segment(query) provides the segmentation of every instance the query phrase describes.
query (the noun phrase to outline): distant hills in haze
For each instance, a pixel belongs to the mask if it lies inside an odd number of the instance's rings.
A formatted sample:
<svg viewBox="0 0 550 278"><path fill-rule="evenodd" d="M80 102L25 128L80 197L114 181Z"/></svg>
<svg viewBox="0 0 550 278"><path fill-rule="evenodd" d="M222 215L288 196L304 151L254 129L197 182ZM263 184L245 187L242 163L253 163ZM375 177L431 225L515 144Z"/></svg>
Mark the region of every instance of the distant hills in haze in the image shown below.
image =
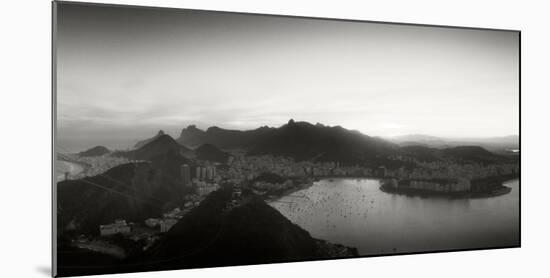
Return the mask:
<svg viewBox="0 0 550 278"><path fill-rule="evenodd" d="M451 160L464 163L472 162L481 163L496 163L508 160L507 157L495 154L479 146L460 146L440 149L417 145L411 145L409 146L404 146L400 148L401 153L410 157L413 157L421 161L431 162L436 161Z"/></svg>
<svg viewBox="0 0 550 278"><path fill-rule="evenodd" d="M100 156L110 153L111 151L107 148L103 146L97 146L86 150L79 153L77 154L81 157L85 157Z"/></svg>
<svg viewBox="0 0 550 278"><path fill-rule="evenodd" d="M479 146L493 152L502 153L508 153L514 150L519 150L519 135L514 135L498 137L476 138L447 138L418 134L412 134L410 135L397 136L388 138L386 139L401 146L423 146L435 148L449 148L459 146Z"/></svg>

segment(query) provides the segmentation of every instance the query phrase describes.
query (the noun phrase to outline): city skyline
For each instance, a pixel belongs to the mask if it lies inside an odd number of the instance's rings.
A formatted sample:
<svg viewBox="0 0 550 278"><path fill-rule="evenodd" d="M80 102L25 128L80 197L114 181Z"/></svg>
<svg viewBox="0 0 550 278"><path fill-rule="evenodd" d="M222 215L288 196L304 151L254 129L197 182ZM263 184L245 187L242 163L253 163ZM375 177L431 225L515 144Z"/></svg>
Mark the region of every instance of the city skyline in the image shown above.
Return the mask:
<svg viewBox="0 0 550 278"><path fill-rule="evenodd" d="M518 34L514 32L415 26L212 12L188 10L122 9L118 7L69 5L60 7L58 20L57 67L58 82L57 91L57 132L59 144L71 149L100 144L115 147L129 146L161 129L176 137L183 127L194 124L203 129L213 125L229 129L247 130L265 126L278 127L291 119L353 129L371 136L387 137L410 134L423 134L441 137L495 137L519 134L519 79Z"/></svg>

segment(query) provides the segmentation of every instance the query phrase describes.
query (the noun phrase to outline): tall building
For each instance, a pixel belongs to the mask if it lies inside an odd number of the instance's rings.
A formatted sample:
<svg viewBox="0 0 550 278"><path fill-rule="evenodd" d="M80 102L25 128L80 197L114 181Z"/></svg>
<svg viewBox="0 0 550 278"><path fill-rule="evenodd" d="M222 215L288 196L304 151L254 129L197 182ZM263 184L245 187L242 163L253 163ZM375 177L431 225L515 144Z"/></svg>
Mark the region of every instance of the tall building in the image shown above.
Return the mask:
<svg viewBox="0 0 550 278"><path fill-rule="evenodd" d="M207 166L206 169L206 179L210 181L213 180L213 169L212 171L213 167L211 166Z"/></svg>
<svg viewBox="0 0 550 278"><path fill-rule="evenodd" d="M201 172L201 167L199 166L198 165L195 169L195 178L199 180L200 180Z"/></svg>
<svg viewBox="0 0 550 278"><path fill-rule="evenodd" d="M183 182L185 186L189 185L191 181L190 170L190 169L189 165L185 164L184 163L181 167L181 177Z"/></svg>
<svg viewBox="0 0 550 278"><path fill-rule="evenodd" d="M201 175L201 180L205 180L206 178L206 167L201 167L201 173L200 177Z"/></svg>

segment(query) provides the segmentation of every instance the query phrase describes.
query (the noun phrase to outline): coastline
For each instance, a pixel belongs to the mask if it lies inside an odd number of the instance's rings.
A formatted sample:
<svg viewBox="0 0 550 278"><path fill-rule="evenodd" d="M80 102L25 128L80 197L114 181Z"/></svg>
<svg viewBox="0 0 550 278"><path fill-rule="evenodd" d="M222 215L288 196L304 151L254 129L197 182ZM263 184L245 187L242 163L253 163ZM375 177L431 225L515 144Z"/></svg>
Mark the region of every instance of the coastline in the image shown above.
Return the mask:
<svg viewBox="0 0 550 278"><path fill-rule="evenodd" d="M313 181L307 184L301 184L285 190L264 196L262 198L265 202L269 204L269 203L277 201L291 194L301 190L306 189L312 186L314 186L313 185L315 181Z"/></svg>
<svg viewBox="0 0 550 278"><path fill-rule="evenodd" d="M386 193L410 196L429 197L444 197L452 199L471 198L469 199L497 197L508 194L512 191L512 188L504 185L505 183L520 179L518 178L520 177L507 175L508 176L500 176L487 178L490 182L499 184L499 185L487 190L480 191L456 192L440 192L427 190L406 188L396 188L390 187L387 183L381 182L380 190ZM479 180L473 182L480 183Z"/></svg>
<svg viewBox="0 0 550 278"><path fill-rule="evenodd" d="M380 190L387 193L392 194L411 196L428 197L446 197L451 199L472 198L484 198L495 197L503 195L510 193L512 189L510 187L504 186L496 189L489 192L450 192L452 193L430 191L426 190L410 189L395 189L387 187L388 186L380 185Z"/></svg>
<svg viewBox="0 0 550 278"><path fill-rule="evenodd" d="M322 177L316 177L308 184L302 184L282 191L275 194L270 194L267 196L263 197L264 201L268 202L273 202L278 200L293 193L301 190L306 189L314 185L315 182L326 180L330 181L333 179L367 179L376 180L381 182L384 178L380 177L370 176L324 176Z"/></svg>
<svg viewBox="0 0 550 278"><path fill-rule="evenodd" d="M359 257L358 249L355 247L346 246L341 244L335 243L330 242L326 240L317 238L313 238L315 241L320 251L318 255L319 259L335 258L354 257ZM322 180L323 179L315 180L305 184L301 184L291 188L282 191L275 194L271 194L267 196L262 197L263 201L271 206L271 203L276 202L281 199L292 194L293 193L313 186L315 182Z"/></svg>
<svg viewBox="0 0 550 278"><path fill-rule="evenodd" d="M267 195L262 198L268 203L277 201L295 192L311 187L315 183L323 180L342 179L370 179L380 181L380 190L386 193L411 196L430 197L446 197L454 199L459 198L484 198L501 196L509 193L513 189L503 184L520 179L518 175L506 175L502 176L490 177L491 181L492 182L501 184L499 186L488 191L472 192L439 192L424 190L400 188L402 189L396 189L385 186L384 182L385 178L372 176L330 176L316 177L308 184L303 184L272 194Z"/></svg>

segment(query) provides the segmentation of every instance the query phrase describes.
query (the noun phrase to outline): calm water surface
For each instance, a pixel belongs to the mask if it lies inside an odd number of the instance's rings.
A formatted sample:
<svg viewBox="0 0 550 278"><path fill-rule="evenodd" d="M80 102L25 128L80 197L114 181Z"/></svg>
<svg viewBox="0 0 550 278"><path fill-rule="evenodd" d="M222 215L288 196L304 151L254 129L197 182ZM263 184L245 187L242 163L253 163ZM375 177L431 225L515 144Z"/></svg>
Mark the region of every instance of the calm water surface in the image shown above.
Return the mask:
<svg viewBox="0 0 550 278"><path fill-rule="evenodd" d="M497 197L474 199L451 199L439 197L421 198L386 193L379 190L379 181L371 179L335 179L316 182L310 188L299 191L270 204L293 222L305 229L314 237L349 246L356 247L361 255L368 255L394 253L493 247L519 245L519 184L516 179L505 184L513 189L511 193Z"/></svg>

